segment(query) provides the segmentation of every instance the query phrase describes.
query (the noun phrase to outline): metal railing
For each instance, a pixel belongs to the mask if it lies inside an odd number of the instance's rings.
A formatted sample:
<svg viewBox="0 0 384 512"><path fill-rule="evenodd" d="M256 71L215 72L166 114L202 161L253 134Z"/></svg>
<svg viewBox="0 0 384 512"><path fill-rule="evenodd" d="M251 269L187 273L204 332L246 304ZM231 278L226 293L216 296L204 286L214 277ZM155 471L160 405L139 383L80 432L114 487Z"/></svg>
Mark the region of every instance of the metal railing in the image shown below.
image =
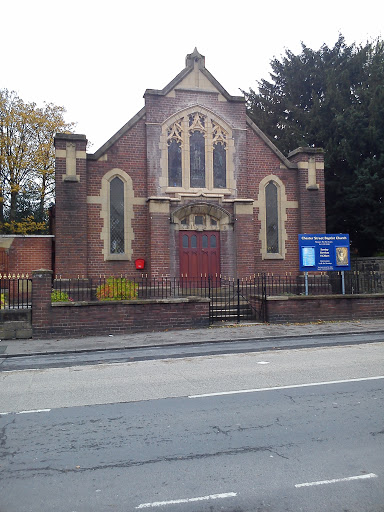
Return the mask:
<svg viewBox="0 0 384 512"><path fill-rule="evenodd" d="M67 279L56 278L53 282L53 290L56 294L55 300L74 301L149 299L196 296L203 297L224 297L230 288L238 287L241 296L260 295L272 296L283 295L304 295L306 291L305 275L294 276L287 274L283 276L266 273L256 275L241 279L236 279L219 276L202 276L198 278L172 278L168 277L154 278L143 277L131 279L125 276L115 277L100 276L99 278L88 278L82 277ZM350 294L384 293L384 275L377 272L362 272L350 271L344 273L345 293ZM308 274L308 291L309 295L338 294L342 292L342 277L340 272Z"/></svg>
<svg viewBox="0 0 384 512"><path fill-rule="evenodd" d="M32 305L32 280L27 276L22 275L0 274L0 309L29 309Z"/></svg>
<svg viewBox="0 0 384 512"><path fill-rule="evenodd" d="M244 279L235 279L218 276L203 276L193 279L164 277L151 279L146 276L129 280L126 276L90 278L80 277L73 279L54 278L52 289L52 301L69 302L110 300L128 300L161 299L196 296L211 299L210 313L211 319L252 318L263 320L263 302L268 296L289 295L303 295L307 292L304 275L294 276L290 275L258 274ZM27 309L32 307L32 281L28 275L0 274L0 309ZM344 288L346 294L377 294L384 293L384 274L379 272L345 271L344 276ZM342 293L342 277L340 272L308 274L308 295L329 295Z"/></svg>

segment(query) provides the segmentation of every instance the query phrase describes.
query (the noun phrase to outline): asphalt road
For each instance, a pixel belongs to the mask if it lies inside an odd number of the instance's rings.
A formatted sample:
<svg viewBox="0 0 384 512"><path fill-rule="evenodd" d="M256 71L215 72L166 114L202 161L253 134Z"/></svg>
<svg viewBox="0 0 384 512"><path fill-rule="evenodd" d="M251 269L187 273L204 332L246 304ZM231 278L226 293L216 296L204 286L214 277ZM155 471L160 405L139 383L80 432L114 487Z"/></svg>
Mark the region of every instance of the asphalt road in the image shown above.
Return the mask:
<svg viewBox="0 0 384 512"><path fill-rule="evenodd" d="M152 510L176 511L277 512L283 511L384 512L384 411L383 342L363 345L197 357L4 372L0 374L0 448L0 512L88 512Z"/></svg>
<svg viewBox="0 0 384 512"><path fill-rule="evenodd" d="M0 357L0 372L5 371L26 369L55 368L104 363L114 363L157 360L164 359L226 354L234 354L303 348L351 345L384 342L384 332L379 332L309 335L296 337L292 336L272 338L218 341L202 343L193 343L133 348L111 349L100 349L79 351L55 352L40 354L9 356Z"/></svg>

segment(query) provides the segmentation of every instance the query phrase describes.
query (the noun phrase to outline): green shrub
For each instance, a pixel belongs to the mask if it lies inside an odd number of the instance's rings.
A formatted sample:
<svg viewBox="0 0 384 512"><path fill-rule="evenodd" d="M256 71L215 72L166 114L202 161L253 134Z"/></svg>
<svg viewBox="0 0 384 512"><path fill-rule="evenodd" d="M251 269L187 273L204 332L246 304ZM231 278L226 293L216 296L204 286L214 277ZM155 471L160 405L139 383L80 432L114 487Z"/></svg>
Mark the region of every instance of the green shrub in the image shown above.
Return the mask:
<svg viewBox="0 0 384 512"><path fill-rule="evenodd" d="M101 301L122 300L132 300L138 298L138 284L124 278L116 278L110 277L104 283L97 287L96 292L97 299Z"/></svg>
<svg viewBox="0 0 384 512"><path fill-rule="evenodd" d="M0 296L0 307L1 309L5 308L6 304L5 294L3 293L1 293Z"/></svg>
<svg viewBox="0 0 384 512"><path fill-rule="evenodd" d="M53 290L51 294L51 302L65 302L70 301L69 297L67 293L59 290Z"/></svg>

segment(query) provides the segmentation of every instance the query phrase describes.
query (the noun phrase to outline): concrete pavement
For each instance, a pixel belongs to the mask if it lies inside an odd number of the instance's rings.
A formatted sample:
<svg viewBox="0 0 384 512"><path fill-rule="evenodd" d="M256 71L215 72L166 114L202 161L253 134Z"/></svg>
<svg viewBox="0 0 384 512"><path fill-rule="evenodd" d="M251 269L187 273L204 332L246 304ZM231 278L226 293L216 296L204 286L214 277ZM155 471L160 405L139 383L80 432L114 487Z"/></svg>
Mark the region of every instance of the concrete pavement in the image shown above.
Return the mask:
<svg viewBox="0 0 384 512"><path fill-rule="evenodd" d="M88 337L14 340L0 340L0 357L7 357L38 354L94 351L95 350L110 350L188 344L209 343L223 341L235 341L256 340L260 343L264 340L269 342L273 339L290 337L319 336L332 334L375 333L383 333L384 340L384 317L383 319L340 322L317 322L301 324L266 324L248 323L232 324L228 323L216 324L204 329L171 330L160 332L150 332L115 335L104 335Z"/></svg>

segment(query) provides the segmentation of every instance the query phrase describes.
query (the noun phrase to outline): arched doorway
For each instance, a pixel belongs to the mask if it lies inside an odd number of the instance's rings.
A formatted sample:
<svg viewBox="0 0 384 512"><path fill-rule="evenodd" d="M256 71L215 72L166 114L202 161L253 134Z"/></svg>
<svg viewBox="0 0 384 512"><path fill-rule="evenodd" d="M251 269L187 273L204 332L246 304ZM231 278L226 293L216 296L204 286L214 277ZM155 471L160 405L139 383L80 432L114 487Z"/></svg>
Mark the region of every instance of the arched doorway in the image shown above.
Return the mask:
<svg viewBox="0 0 384 512"><path fill-rule="evenodd" d="M219 276L221 271L220 248L220 235L221 231L227 229L230 221L230 214L220 207L203 203L205 204L197 204L181 207L173 213L173 221L177 225L178 233L179 274L181 277L196 278L211 276Z"/></svg>
<svg viewBox="0 0 384 512"><path fill-rule="evenodd" d="M215 276L220 274L220 231L180 231L179 235L180 275L184 277L195 278L202 276Z"/></svg>

